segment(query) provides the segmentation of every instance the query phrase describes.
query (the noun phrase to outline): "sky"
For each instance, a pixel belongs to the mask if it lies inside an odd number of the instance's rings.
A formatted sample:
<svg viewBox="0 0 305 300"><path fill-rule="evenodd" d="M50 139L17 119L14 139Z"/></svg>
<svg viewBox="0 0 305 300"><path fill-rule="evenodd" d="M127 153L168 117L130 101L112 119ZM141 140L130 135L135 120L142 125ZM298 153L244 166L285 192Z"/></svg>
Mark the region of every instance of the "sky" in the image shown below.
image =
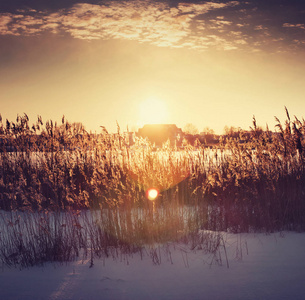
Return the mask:
<svg viewBox="0 0 305 300"><path fill-rule="evenodd" d="M182 128L188 123L192 123L201 131L206 127L212 128L217 133L222 133L225 125L249 129L254 114L259 125L274 129L276 116L284 122L286 105L291 116L303 117L305 110L305 2L292 0L204 1L185 0L181 1L169 0L155 1L143 0L115 1L35 0L0 1L0 110L3 120L15 121L17 114L27 113L34 124L39 114L45 120L60 121L63 115L71 122L82 122L88 131L100 132L102 126L113 132L120 126L121 130L135 130L148 123L173 123Z"/></svg>

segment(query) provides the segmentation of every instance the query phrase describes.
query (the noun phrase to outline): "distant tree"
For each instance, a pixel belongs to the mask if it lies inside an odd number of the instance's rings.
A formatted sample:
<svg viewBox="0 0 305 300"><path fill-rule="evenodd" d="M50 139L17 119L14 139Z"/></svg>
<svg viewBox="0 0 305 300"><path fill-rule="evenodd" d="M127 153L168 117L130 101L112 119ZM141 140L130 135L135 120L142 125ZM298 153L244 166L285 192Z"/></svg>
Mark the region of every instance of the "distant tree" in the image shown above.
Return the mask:
<svg viewBox="0 0 305 300"><path fill-rule="evenodd" d="M201 133L202 138L203 136L204 141L206 144L210 144L214 142L215 137L215 133L214 130L209 127L205 127Z"/></svg>
<svg viewBox="0 0 305 300"><path fill-rule="evenodd" d="M215 134L214 130L209 127L205 127L201 133L203 135L215 135Z"/></svg>
<svg viewBox="0 0 305 300"><path fill-rule="evenodd" d="M195 125L191 123L188 123L184 126L183 131L187 134L189 134L194 135L199 134L199 130L198 129Z"/></svg>
<svg viewBox="0 0 305 300"><path fill-rule="evenodd" d="M229 126L231 127L225 126L223 132L225 136L232 137L238 137L240 132L241 132L241 128L240 127L236 128L238 127Z"/></svg>

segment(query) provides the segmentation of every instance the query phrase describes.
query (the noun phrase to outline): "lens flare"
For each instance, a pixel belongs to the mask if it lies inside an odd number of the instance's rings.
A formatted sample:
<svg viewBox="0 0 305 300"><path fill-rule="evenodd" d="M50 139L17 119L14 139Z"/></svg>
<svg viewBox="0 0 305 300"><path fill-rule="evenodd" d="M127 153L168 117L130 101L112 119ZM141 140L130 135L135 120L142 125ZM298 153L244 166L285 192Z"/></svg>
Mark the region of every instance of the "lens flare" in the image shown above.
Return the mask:
<svg viewBox="0 0 305 300"><path fill-rule="evenodd" d="M146 195L148 199L153 201L154 200L158 197L159 193L159 191L155 188L151 188L146 191Z"/></svg>

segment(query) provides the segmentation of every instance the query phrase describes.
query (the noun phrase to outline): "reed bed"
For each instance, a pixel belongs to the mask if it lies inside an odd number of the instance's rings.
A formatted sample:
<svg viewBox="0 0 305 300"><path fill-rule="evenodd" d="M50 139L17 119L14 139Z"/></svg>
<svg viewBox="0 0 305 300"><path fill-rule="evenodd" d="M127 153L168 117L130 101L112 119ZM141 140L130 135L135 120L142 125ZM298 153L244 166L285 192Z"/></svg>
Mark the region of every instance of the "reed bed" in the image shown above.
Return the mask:
<svg viewBox="0 0 305 300"><path fill-rule="evenodd" d="M158 151L146 140L136 137L134 143L118 129L117 134L109 134L104 127L100 134L87 133L79 124L70 123L63 117L61 124L49 121L44 124L40 116L35 124L30 125L27 115L17 117L16 122L0 123L1 144L0 161L0 208L3 212L0 230L0 256L3 264L24 266L51 261L68 261L80 255L102 256L116 256L120 253L140 253L149 246L149 252L157 262L156 245L180 241L216 252L208 247L208 234L202 239L202 232L235 232L292 230L305 231L305 193L304 148L305 120L291 119L286 108L287 120L282 124L277 118L276 132L257 127L255 117L250 131L241 131L237 137L222 136L219 144L208 150L203 144L196 147L187 146L183 149L177 149L166 144ZM156 200L151 201L146 198L147 188L155 187L160 193ZM220 248L219 236L213 236L216 245Z"/></svg>
<svg viewBox="0 0 305 300"><path fill-rule="evenodd" d="M219 256L219 247L224 245L221 241L221 233L217 232L199 231L197 225L191 216L198 220L197 210L184 208L177 210L160 209L156 212L153 206L148 209L134 209L129 211L116 209L72 211L18 212L20 211L0 212L0 265L11 267L18 267L23 268L38 265L42 265L48 262L64 263L78 259L91 259L91 267L96 258L120 260L124 259L128 260L130 256L137 254L142 256L147 255L151 256L153 264L159 264L161 260L161 250L169 257L172 246L187 245L192 249L199 249L214 256Z"/></svg>

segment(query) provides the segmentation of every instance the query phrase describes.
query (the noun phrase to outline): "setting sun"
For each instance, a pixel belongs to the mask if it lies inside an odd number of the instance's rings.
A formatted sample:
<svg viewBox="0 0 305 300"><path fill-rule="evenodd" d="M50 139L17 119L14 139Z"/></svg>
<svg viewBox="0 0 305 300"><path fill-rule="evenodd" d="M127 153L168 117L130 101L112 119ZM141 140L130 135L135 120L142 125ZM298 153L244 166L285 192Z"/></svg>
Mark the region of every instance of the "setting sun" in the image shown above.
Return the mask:
<svg viewBox="0 0 305 300"><path fill-rule="evenodd" d="M147 99L140 104L139 110L139 114L140 114L139 118L141 125L148 124L150 124L167 123L168 115L166 104L162 101L156 98L150 98Z"/></svg>

